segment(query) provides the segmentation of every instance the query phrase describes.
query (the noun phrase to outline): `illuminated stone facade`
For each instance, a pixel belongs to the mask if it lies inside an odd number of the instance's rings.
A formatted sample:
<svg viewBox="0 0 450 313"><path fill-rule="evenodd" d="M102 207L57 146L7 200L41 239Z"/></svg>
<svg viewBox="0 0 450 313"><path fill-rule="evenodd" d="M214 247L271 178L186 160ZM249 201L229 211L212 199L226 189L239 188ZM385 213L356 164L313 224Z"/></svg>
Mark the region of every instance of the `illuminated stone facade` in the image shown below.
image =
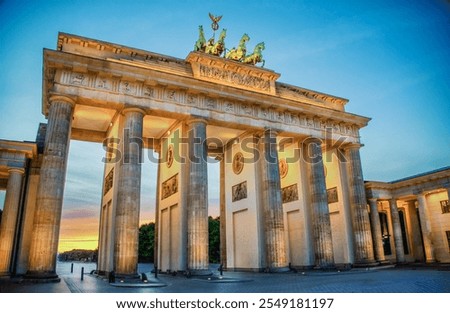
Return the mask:
<svg viewBox="0 0 450 313"><path fill-rule="evenodd" d="M179 271L194 274L208 274L208 203L207 156L220 160L220 179L221 261L227 270L268 271L287 271L289 267L326 269L355 266L374 266L391 257L381 254L380 240L384 233L370 229L383 229L383 204L376 201L394 199L394 195L376 194L363 180L360 157L359 129L366 126L370 119L345 112L346 99L278 82L279 74L269 70L198 52L191 52L185 60L91 39L60 33L56 50L44 50L44 78L42 112L48 119L46 133L42 125L36 144L30 142L28 152L0 145L1 186L8 189L1 229L1 273L6 274L22 274L31 279L58 280L55 268L68 152L70 139L96 142L105 146L104 179L100 212L98 271L102 275L113 271L119 276L134 277L137 273L138 231L139 224L142 149L152 149L159 155L158 162L155 221L156 225L155 265L162 271ZM449 260L435 238L431 199L436 196L418 196L426 261ZM395 226L395 244L400 245L398 226L402 224L403 202L397 202L397 210L392 206L388 222ZM17 168L6 161L11 150L19 155L23 163ZM369 188L371 208L376 206L380 209L369 213L365 187ZM411 260L409 253L399 251L397 261ZM439 201L444 201L444 194L439 194ZM418 235L410 235L413 240L418 240ZM418 224L409 219L407 225Z"/></svg>

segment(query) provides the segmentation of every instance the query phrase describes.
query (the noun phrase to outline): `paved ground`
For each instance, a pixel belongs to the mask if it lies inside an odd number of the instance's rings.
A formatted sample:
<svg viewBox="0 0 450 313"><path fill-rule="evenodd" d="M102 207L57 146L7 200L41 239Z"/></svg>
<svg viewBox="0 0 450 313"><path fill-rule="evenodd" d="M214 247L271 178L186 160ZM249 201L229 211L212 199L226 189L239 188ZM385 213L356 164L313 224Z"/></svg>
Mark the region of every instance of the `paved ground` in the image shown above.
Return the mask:
<svg viewBox="0 0 450 313"><path fill-rule="evenodd" d="M288 292L303 293L352 293L356 292L369 293L450 293L450 271L437 268L404 267L400 268L386 267L375 269L353 269L349 271L337 272L322 272L310 271L294 273L271 274L263 273L224 272L223 279L219 279L217 273L210 281L206 278L187 278L181 275L174 276L168 275L159 275L157 280L152 275L144 288L137 285L117 282L115 286L110 285L106 279L89 274L84 275L84 280L80 280L81 266L89 273L91 265L76 264L73 274L66 270L60 271L61 283L33 284L21 282L17 279L0 279L0 293L11 292L17 293L28 292L61 293L123 293L177 293L182 292L219 293L240 292L255 293L284 293ZM140 268L143 272L150 269L149 265L145 265Z"/></svg>

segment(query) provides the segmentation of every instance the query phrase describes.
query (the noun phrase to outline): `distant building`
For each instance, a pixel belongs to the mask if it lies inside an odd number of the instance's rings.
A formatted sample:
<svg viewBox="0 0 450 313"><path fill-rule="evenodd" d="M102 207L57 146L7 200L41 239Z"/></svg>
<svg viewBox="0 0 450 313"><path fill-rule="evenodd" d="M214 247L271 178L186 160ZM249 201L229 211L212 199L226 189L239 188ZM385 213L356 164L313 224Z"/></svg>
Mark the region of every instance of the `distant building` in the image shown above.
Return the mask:
<svg viewBox="0 0 450 313"><path fill-rule="evenodd" d="M385 259L394 262L450 262L450 208L449 203L450 181L450 167L446 167L437 170L405 178L388 183L371 181L365 183L367 197L370 204L371 219L379 217L380 224L372 229L374 243L378 243L380 259ZM380 231L375 234L374 228Z"/></svg>

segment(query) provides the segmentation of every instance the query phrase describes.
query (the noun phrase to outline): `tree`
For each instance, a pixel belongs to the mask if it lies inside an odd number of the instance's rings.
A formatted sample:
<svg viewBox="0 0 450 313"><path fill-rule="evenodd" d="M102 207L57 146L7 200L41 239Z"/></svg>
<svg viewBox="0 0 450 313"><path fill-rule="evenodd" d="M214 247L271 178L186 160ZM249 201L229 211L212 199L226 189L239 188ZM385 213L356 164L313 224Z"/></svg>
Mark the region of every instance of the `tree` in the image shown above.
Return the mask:
<svg viewBox="0 0 450 313"><path fill-rule="evenodd" d="M139 262L154 262L154 250L155 244L154 240L155 236L155 223L148 223L140 226L139 231L139 245L138 252ZM208 219L209 241L209 263L220 263L220 218L218 217L214 218L210 217Z"/></svg>
<svg viewBox="0 0 450 313"><path fill-rule="evenodd" d="M155 236L155 223L147 223L149 224L144 224L140 226L139 231L139 239L138 254L139 262L154 262L154 250L155 244L154 240Z"/></svg>
<svg viewBox="0 0 450 313"><path fill-rule="evenodd" d="M208 219L209 225L208 224L209 235L209 262L212 263L220 263L220 218L218 217L214 218L210 216Z"/></svg>

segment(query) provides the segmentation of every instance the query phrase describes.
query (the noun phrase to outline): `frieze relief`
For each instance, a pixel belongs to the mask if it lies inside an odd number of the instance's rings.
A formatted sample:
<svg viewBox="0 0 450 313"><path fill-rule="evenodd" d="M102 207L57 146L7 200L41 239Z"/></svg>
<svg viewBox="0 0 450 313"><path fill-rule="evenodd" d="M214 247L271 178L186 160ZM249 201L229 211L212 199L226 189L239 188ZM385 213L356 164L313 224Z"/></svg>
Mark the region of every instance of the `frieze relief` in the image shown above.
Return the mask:
<svg viewBox="0 0 450 313"><path fill-rule="evenodd" d="M242 86L253 89L262 90L260 91L270 92L270 81L262 78L232 71L215 67L207 66L203 64L199 64L199 73L200 77L206 78L223 83L226 82L231 85Z"/></svg>
<svg viewBox="0 0 450 313"><path fill-rule="evenodd" d="M115 77L108 77L100 76L90 73L76 73L65 70L63 70L59 79L63 84L93 88L103 91L115 92L135 96L169 101L187 105L188 106L218 111L233 114L254 117L274 122L279 122L283 123L311 129L322 129L332 128L334 133L349 136L358 136L358 126L331 120L322 120L316 116L310 116L304 113L298 113L290 111L277 110L270 108L265 108L255 104L249 103L236 102L228 100L220 101L216 98L190 93L185 90L171 89L161 86L147 85L143 82L132 82Z"/></svg>

